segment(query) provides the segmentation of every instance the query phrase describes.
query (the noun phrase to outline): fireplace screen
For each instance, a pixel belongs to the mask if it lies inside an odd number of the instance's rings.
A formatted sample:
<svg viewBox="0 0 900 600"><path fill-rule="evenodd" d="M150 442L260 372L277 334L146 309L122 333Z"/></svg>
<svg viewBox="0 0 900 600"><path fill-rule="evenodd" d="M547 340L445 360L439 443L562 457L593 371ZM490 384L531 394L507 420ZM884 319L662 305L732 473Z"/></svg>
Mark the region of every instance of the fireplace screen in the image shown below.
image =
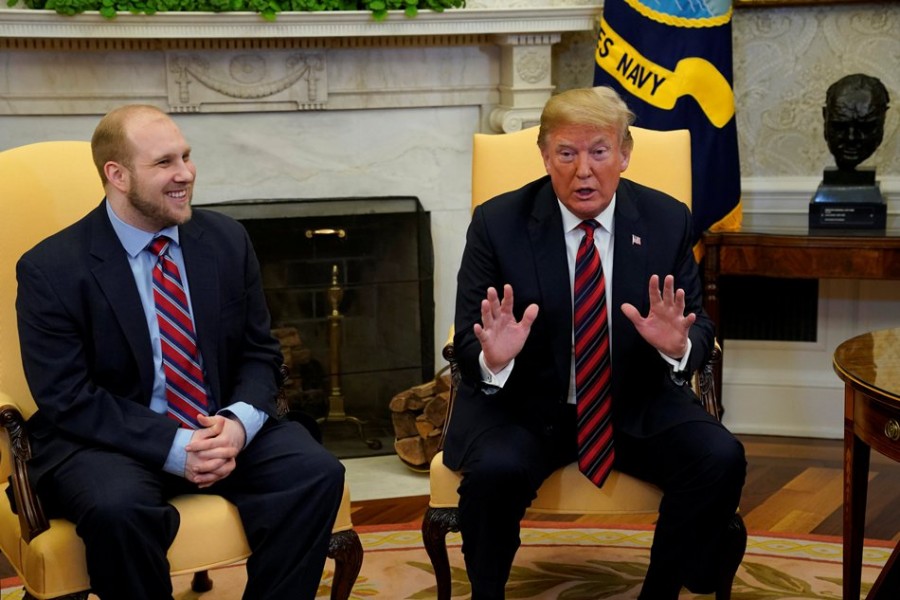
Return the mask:
<svg viewBox="0 0 900 600"><path fill-rule="evenodd" d="M203 206L232 215L246 227L261 264L264 290L272 317L273 331L279 339L292 377L287 389L290 408L320 420L326 446L340 457L393 452L389 402L396 393L434 377L434 351L433 255L429 216L415 198L391 198L243 201Z"/></svg>

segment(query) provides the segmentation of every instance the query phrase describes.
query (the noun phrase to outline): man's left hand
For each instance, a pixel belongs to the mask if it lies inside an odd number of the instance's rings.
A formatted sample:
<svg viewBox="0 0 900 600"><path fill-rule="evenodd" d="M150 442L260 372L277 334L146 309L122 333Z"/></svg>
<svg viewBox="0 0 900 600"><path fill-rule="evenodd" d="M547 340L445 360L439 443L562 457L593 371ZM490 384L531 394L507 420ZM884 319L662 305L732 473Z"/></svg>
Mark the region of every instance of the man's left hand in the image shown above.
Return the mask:
<svg viewBox="0 0 900 600"><path fill-rule="evenodd" d="M185 449L188 454L186 469L186 477L200 487L205 488L226 477L235 469L237 456L243 447L246 440L246 434L243 427L239 421L220 415L210 416L198 415L198 420L202 428L196 431Z"/></svg>
<svg viewBox="0 0 900 600"><path fill-rule="evenodd" d="M662 292L660 288L658 275L653 274L649 282L649 292L650 308L647 317L642 317L636 307L629 303L622 304L622 310L625 315L634 325L638 332L646 341L663 354L677 360L683 357L688 347L688 333L696 318L695 313L685 314L685 295L683 289L675 289L673 275L665 276Z"/></svg>

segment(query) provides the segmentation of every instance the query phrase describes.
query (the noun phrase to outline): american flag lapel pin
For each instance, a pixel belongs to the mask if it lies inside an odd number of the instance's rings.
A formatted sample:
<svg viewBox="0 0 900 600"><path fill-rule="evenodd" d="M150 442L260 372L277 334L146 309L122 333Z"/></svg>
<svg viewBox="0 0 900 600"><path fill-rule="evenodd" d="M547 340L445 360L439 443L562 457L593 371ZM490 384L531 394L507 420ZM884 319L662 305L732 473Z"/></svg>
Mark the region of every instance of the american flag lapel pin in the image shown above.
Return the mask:
<svg viewBox="0 0 900 600"><path fill-rule="evenodd" d="M632 234L631 241L632 239L632 245L640 246L641 244L641 239L639 236Z"/></svg>

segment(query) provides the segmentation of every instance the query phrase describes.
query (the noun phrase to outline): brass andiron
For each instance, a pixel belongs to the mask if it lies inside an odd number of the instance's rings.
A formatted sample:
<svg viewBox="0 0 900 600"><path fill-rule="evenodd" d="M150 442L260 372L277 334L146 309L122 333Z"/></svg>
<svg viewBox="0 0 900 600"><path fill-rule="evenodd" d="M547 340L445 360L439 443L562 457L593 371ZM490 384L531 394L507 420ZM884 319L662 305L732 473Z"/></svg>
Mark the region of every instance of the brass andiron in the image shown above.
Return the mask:
<svg viewBox="0 0 900 600"><path fill-rule="evenodd" d="M328 289L328 297L331 307L331 311L328 317L330 374L329 410L325 422L335 421L350 422L357 426L359 437L372 449L380 449L382 445L381 441L376 438L366 439L363 430L364 421L346 414L344 406L344 398L341 388L341 332L343 316L340 312L339 305L343 297L343 291L338 282L338 267L336 263L332 267L332 278L331 285Z"/></svg>

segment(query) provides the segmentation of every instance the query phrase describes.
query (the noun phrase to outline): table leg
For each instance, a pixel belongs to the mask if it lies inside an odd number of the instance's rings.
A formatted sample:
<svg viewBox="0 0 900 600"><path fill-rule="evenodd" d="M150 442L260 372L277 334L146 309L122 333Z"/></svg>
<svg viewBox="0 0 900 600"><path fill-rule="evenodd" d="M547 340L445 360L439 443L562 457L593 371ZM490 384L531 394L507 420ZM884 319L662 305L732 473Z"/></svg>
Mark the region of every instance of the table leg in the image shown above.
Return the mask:
<svg viewBox="0 0 900 600"><path fill-rule="evenodd" d="M707 245L703 268L704 292L704 309L714 324L716 337L720 346L724 351L724 342L720 320L720 313L718 293L718 271L719 267L718 246L711 246ZM722 378L723 360L717 360L714 365L714 384L720 417L725 413L722 401L723 393Z"/></svg>
<svg viewBox="0 0 900 600"><path fill-rule="evenodd" d="M845 419L844 505L843 510L843 600L859 599L860 594L863 543L864 541L870 447L859 439L853 432L853 420ZM853 394L852 390L848 388L845 394Z"/></svg>

